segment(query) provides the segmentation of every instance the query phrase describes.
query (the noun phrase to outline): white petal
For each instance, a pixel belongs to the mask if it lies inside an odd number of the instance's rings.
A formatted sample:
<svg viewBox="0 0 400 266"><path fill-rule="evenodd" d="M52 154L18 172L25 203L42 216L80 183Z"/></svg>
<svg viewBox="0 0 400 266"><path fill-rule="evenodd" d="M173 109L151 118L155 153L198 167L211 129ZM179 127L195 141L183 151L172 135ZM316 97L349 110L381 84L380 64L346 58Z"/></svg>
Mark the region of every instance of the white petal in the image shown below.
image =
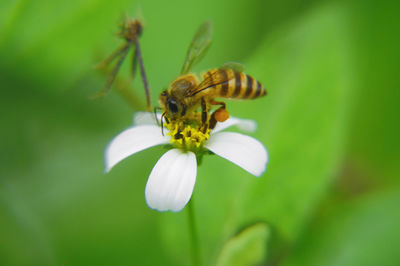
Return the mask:
<svg viewBox="0 0 400 266"><path fill-rule="evenodd" d="M172 149L163 155L155 165L150 175L146 185L145 194L146 202L150 208L160 211L172 211L177 212L183 209L190 199L192 194L196 178L197 168L196 155L191 152L184 152L178 149Z"/></svg>
<svg viewBox="0 0 400 266"><path fill-rule="evenodd" d="M216 154L236 164L255 176L260 176L265 170L268 159L268 155L266 149L262 143L251 137L239 133L227 132L221 132L211 136L205 147L207 148Z"/></svg>
<svg viewBox="0 0 400 266"><path fill-rule="evenodd" d="M154 114L153 112L135 112L134 115L133 119L134 125L157 125L157 123L156 116L159 122L161 118L161 114L159 113Z"/></svg>
<svg viewBox="0 0 400 266"><path fill-rule="evenodd" d="M230 117L229 119L224 122L217 122L217 126L213 129L211 133L215 133L223 130L227 128L235 125L241 130L247 132L253 132L256 130L257 126L256 122L254 120L235 118L237 117Z"/></svg>
<svg viewBox="0 0 400 266"><path fill-rule="evenodd" d="M115 137L108 145L105 151L105 171L107 172L116 164L127 157L135 153L156 145L164 144L169 143L170 137L166 135L162 136L160 127L153 125L143 125L141 126L135 126L125 130Z"/></svg>

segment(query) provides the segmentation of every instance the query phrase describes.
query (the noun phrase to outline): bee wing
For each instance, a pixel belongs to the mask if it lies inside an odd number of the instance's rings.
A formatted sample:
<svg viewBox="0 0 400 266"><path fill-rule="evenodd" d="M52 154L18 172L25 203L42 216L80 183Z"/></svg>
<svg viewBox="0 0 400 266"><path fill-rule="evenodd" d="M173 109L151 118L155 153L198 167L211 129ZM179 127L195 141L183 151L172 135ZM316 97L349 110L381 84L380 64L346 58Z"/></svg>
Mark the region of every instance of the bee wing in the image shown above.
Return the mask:
<svg viewBox="0 0 400 266"><path fill-rule="evenodd" d="M186 74L190 71L191 67L201 59L205 54L209 47L211 43L212 29L212 24L210 21L206 21L200 26L195 35L191 43L187 52L186 58L181 71L181 74Z"/></svg>
<svg viewBox="0 0 400 266"><path fill-rule="evenodd" d="M244 72L245 67L244 66L243 64L236 62L229 62L225 63L221 68L220 66L220 69L225 70L232 70L236 72Z"/></svg>
<svg viewBox="0 0 400 266"><path fill-rule="evenodd" d="M187 91L186 90L185 96L188 97L196 95L198 93L207 89L215 87L215 86L229 82L234 77L228 77L230 76L226 75L226 71L222 69L218 69L213 72L208 72L203 81L196 87Z"/></svg>

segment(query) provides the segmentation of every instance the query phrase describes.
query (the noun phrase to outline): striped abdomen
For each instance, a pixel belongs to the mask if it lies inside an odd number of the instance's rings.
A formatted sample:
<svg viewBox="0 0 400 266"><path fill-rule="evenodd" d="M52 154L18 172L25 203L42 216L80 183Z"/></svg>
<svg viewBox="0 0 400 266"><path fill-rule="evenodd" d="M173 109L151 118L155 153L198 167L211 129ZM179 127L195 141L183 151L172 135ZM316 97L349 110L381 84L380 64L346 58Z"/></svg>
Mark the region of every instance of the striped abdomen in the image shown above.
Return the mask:
<svg viewBox="0 0 400 266"><path fill-rule="evenodd" d="M229 98L238 99L252 99L260 97L266 95L267 92L260 82L248 75L242 72L238 72L230 69L226 70L220 69L215 70L207 71L206 75L212 75L218 84L218 80L228 80L215 86L215 97Z"/></svg>

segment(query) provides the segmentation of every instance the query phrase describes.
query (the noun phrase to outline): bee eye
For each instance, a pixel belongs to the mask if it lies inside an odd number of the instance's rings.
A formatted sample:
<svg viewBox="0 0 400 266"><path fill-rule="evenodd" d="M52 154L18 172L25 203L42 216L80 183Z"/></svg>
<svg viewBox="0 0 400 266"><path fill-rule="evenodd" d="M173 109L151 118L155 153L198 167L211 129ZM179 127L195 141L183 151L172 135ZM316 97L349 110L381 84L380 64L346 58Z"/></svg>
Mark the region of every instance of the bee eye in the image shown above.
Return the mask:
<svg viewBox="0 0 400 266"><path fill-rule="evenodd" d="M169 109L171 113L177 113L178 111L178 107L176 103L177 102L173 100L169 100L171 101L168 101L168 109Z"/></svg>

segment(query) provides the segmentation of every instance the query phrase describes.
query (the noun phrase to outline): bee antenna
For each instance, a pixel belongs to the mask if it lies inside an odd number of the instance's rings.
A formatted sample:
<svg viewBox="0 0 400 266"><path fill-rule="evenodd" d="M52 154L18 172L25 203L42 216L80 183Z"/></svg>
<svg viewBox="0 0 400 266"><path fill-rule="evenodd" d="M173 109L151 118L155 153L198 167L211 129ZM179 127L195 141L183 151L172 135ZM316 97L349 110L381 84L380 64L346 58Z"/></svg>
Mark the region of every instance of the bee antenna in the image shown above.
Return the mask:
<svg viewBox="0 0 400 266"><path fill-rule="evenodd" d="M155 119L157 123L157 125L160 125L160 121L159 123L157 115L157 110L161 110L161 108L159 107L154 107L153 111L154 113Z"/></svg>
<svg viewBox="0 0 400 266"><path fill-rule="evenodd" d="M165 115L165 111L163 114L162 112L161 119L161 128L162 136L164 136L163 127L163 120Z"/></svg>

